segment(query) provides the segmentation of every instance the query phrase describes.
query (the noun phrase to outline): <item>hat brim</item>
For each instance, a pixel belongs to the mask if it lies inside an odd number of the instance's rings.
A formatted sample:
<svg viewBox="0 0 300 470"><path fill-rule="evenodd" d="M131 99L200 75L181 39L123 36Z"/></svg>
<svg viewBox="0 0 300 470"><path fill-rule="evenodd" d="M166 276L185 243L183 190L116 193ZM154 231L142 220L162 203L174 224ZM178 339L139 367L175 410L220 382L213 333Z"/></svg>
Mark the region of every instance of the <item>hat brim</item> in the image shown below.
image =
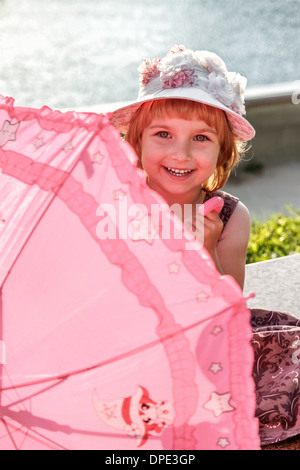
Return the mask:
<svg viewBox="0 0 300 470"><path fill-rule="evenodd" d="M136 111L143 103L155 100L172 98L189 100L199 102L223 110L226 114L230 123L231 128L233 132L240 141L250 141L255 135L255 131L251 124L247 120L224 105L208 93L196 87L182 87L180 88L176 88L164 89L156 93L148 95L130 104L112 111L110 119L113 125L118 129L121 134L126 135L131 119Z"/></svg>

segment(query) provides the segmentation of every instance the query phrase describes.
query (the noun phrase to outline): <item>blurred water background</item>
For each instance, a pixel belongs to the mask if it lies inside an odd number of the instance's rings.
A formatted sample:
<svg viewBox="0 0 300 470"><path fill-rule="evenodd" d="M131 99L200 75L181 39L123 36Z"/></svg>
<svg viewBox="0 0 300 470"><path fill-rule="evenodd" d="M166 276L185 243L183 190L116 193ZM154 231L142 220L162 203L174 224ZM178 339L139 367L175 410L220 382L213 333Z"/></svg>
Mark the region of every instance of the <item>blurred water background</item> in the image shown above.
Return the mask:
<svg viewBox="0 0 300 470"><path fill-rule="evenodd" d="M137 95L137 66L143 57L163 56L175 43L182 44L193 49L204 49L213 51L223 58L229 70L238 71L247 77L249 87L268 84L294 81L300 79L300 0L227 0L108 0L0 0L0 94L14 97L18 105L39 107L45 104L55 108L73 108L135 99Z"/></svg>

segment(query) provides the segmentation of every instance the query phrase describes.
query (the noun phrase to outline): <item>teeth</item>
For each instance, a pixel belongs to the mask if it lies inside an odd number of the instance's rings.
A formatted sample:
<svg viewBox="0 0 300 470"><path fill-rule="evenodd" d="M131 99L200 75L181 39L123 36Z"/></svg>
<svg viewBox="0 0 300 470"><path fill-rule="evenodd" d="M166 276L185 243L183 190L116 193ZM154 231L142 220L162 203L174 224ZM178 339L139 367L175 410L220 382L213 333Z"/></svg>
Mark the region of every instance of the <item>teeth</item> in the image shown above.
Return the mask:
<svg viewBox="0 0 300 470"><path fill-rule="evenodd" d="M188 174L191 173L192 170L184 170L174 169L169 167L169 168L166 169L172 174L176 176L183 176Z"/></svg>

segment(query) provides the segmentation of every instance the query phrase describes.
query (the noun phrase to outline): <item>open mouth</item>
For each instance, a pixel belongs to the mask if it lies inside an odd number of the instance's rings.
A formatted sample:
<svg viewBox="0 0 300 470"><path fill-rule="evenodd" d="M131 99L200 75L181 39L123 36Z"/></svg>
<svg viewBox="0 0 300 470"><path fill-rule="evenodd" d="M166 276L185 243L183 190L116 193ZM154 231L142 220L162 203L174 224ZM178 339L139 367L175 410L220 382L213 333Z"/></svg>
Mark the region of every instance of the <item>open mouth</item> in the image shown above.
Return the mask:
<svg viewBox="0 0 300 470"><path fill-rule="evenodd" d="M191 173L194 170L184 169L176 169L168 167L166 169L170 174L178 177L182 177L187 175Z"/></svg>

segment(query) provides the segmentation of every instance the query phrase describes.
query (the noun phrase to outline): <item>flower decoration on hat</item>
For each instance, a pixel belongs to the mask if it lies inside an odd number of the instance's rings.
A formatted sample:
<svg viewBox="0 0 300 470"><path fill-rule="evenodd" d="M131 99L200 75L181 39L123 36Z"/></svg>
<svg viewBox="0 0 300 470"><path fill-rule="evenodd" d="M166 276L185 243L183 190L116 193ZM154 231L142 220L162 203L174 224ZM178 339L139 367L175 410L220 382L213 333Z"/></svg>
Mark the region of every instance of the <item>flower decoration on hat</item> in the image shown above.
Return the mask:
<svg viewBox="0 0 300 470"><path fill-rule="evenodd" d="M141 94L145 94L148 86L152 91L162 89L189 87L199 88L208 93L222 104L241 116L245 114L244 97L244 92L247 80L239 74L228 71L224 62L219 56L211 52L205 51L193 51L182 45L175 45L166 56L162 59L155 57L152 61L149 59L144 59L139 68L140 74L140 80Z"/></svg>
<svg viewBox="0 0 300 470"><path fill-rule="evenodd" d="M183 70L179 68L179 69L175 70L175 74L173 74L169 77L166 78L163 83L165 89L168 88L172 88L187 87L193 85L195 81L194 71L192 70Z"/></svg>
<svg viewBox="0 0 300 470"><path fill-rule="evenodd" d="M138 69L140 73L140 82L141 86L145 86L154 78L158 76L159 76L160 72L158 68L158 65L160 61L160 59L154 56L153 60L145 58L140 65Z"/></svg>

